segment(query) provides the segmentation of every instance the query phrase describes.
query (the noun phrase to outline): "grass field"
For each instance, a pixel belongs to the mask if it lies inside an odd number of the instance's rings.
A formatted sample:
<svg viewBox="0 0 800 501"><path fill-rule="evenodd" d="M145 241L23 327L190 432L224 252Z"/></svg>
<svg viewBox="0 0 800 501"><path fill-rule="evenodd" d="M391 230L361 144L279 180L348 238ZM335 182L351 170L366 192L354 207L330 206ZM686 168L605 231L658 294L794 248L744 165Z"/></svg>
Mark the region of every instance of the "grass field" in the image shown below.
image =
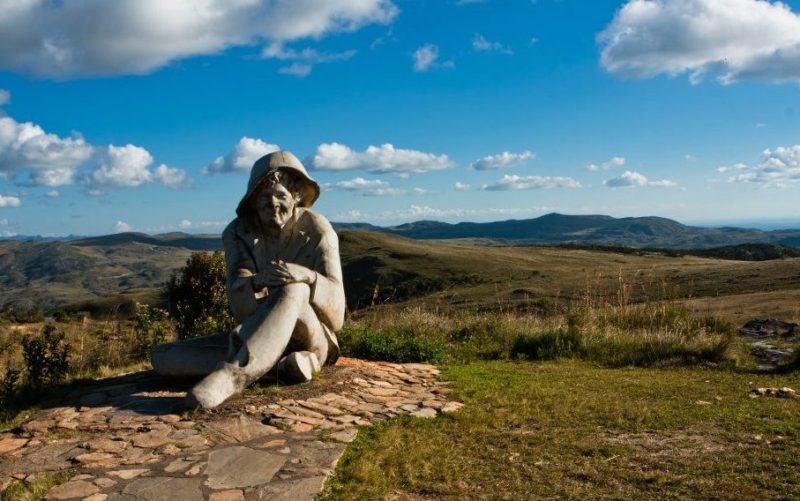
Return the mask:
<svg viewBox="0 0 800 501"><path fill-rule="evenodd" d="M800 496L800 418L800 399L749 398L750 389L760 386L800 386L800 375L763 375L704 367L655 369L625 368L605 369L589 363L570 360L557 362L480 362L448 366L445 374L466 406L460 413L431 420L399 419L361 432L337 470L323 499L529 499L558 498L581 499L791 499Z"/></svg>

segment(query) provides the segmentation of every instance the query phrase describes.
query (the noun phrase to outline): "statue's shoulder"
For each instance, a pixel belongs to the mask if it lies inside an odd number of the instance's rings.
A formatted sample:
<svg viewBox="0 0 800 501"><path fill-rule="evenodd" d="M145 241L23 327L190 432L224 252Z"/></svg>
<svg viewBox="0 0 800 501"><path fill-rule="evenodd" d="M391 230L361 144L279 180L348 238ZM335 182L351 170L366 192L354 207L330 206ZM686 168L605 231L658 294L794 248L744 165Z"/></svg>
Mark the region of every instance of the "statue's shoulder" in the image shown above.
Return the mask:
<svg viewBox="0 0 800 501"><path fill-rule="evenodd" d="M331 224L324 216L307 208L303 208L298 220L303 230L312 232L324 235L335 234L335 233Z"/></svg>
<svg viewBox="0 0 800 501"><path fill-rule="evenodd" d="M237 217L230 222L225 228L222 233L223 241L235 239L235 238L244 236L248 232L247 228L242 219Z"/></svg>

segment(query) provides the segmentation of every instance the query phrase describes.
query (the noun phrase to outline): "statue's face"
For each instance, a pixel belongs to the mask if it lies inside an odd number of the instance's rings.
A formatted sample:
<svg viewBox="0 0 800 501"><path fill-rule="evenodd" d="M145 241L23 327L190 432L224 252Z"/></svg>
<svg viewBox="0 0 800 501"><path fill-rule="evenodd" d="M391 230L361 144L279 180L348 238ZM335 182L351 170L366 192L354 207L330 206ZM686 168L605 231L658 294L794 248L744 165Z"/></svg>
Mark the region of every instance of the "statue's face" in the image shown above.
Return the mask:
<svg viewBox="0 0 800 501"><path fill-rule="evenodd" d="M275 183L266 186L261 190L255 199L254 205L259 218L263 224L273 227L283 228L291 218L297 201L293 195L286 187L279 183Z"/></svg>

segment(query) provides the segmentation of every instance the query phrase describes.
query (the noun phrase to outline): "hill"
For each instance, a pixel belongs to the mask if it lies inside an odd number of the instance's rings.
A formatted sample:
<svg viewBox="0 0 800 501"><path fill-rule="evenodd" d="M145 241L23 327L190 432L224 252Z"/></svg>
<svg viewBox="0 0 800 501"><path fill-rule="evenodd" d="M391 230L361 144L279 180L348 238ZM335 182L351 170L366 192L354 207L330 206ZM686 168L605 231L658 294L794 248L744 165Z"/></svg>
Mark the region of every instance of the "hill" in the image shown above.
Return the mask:
<svg viewBox="0 0 800 501"><path fill-rule="evenodd" d="M669 219L657 217L616 218L602 215L567 215L552 213L534 219L512 220L482 223L465 222L453 224L434 221L421 221L388 227L379 227L361 224L336 224L342 229L377 231L418 239L492 239L498 244L544 244L565 243L648 248L681 249L698 249L756 243L775 244L800 248L800 229L767 231L734 227L712 228L688 226Z"/></svg>

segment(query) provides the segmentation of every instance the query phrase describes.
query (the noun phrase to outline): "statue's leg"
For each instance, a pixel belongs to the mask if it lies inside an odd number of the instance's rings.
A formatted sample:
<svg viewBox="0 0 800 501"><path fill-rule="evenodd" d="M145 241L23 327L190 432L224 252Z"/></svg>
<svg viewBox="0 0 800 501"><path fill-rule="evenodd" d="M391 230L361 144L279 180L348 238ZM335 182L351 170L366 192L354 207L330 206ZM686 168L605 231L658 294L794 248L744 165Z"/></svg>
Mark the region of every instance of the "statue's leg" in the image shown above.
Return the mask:
<svg viewBox="0 0 800 501"><path fill-rule="evenodd" d="M205 376L216 370L220 362L225 361L228 354L229 333L217 333L211 335L160 345L154 348L151 354L151 360L153 368L159 375L174 377L192 377Z"/></svg>
<svg viewBox="0 0 800 501"><path fill-rule="evenodd" d="M309 307L310 288L307 284L293 283L271 290L267 301L242 323L238 336L243 344L230 363L226 363L210 374L194 387L188 396L190 404L198 403L207 408L215 407L231 396L261 377L274 367L288 346L300 318L306 315L305 308Z"/></svg>
<svg viewBox="0 0 800 501"><path fill-rule="evenodd" d="M302 308L289 344L284 353L288 355L280 359L276 367L279 380L293 382L304 382L310 380L314 373L321 370L321 366L328 360L329 342L315 311L310 304L305 304Z"/></svg>

